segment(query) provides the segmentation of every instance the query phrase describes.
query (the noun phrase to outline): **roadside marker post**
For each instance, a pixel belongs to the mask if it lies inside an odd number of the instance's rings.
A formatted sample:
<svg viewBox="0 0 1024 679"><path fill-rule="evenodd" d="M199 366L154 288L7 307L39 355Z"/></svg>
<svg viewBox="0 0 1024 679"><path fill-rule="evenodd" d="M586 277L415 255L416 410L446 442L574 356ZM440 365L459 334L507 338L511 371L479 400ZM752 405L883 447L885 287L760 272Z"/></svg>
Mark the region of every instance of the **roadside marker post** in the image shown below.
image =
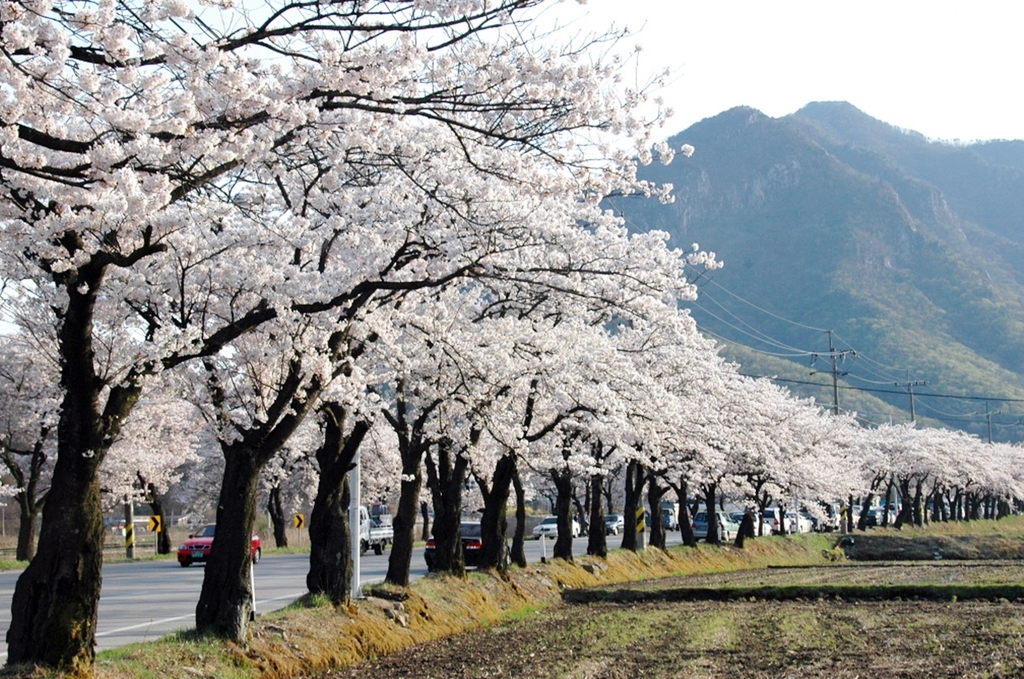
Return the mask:
<svg viewBox="0 0 1024 679"><path fill-rule="evenodd" d="M643 507L638 507L636 510L635 515L636 545L638 549L647 549L645 517L645 511Z"/></svg>

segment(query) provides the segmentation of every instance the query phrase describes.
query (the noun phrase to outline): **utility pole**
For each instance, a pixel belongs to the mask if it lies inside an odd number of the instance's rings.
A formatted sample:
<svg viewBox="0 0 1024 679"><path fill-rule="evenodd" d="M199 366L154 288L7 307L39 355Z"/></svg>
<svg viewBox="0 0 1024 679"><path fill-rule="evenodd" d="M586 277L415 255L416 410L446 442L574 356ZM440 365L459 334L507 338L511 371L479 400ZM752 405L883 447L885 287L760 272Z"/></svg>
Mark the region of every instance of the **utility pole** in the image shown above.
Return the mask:
<svg viewBox="0 0 1024 679"><path fill-rule="evenodd" d="M853 349L838 351L836 350L833 343L833 331L828 329L829 347L828 355L831 360L831 368L833 395L833 411L835 415L839 415L839 391L838 378L848 373L838 371L838 358L844 358L848 354L854 355L857 353ZM816 358L821 356L818 354L812 354ZM819 371L811 371L811 375L815 374Z"/></svg>
<svg viewBox="0 0 1024 679"><path fill-rule="evenodd" d="M991 420L992 413L989 412L989 406L987 401L985 405L986 411L986 415L988 435L988 443L992 444L992 418Z"/></svg>
<svg viewBox="0 0 1024 679"><path fill-rule="evenodd" d="M918 381L910 380L909 368L907 371L907 382L903 383L896 382L895 386L907 388L910 398L910 410L911 422L916 422L915 405L913 386L926 386L926 381Z"/></svg>

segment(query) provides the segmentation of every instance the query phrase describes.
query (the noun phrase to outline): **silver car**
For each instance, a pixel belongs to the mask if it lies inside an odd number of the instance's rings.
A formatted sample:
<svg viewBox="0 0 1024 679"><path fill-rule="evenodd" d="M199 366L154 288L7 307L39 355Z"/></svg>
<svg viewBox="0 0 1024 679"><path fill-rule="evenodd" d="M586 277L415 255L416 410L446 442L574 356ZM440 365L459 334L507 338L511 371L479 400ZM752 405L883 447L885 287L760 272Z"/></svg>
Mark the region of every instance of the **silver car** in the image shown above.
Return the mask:
<svg viewBox="0 0 1024 679"><path fill-rule="evenodd" d="M723 512L715 512L718 524L719 542L729 542L735 540L739 531L739 524L732 520L728 515ZM695 539L699 540L703 539L706 540L708 531L708 515L706 511L700 511L695 514L692 521L692 527Z"/></svg>

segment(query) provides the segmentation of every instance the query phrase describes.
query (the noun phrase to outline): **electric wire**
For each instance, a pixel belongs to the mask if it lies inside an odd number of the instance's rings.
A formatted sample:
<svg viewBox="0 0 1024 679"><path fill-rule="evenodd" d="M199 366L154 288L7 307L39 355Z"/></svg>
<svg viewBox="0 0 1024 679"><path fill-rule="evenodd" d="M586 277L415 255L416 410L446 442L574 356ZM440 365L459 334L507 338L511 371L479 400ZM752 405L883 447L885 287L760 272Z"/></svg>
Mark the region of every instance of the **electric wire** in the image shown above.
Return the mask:
<svg viewBox="0 0 1024 679"><path fill-rule="evenodd" d="M748 328L762 337L766 343L773 344L777 347L799 352L803 350L789 345L781 341L771 337L765 333L759 330L742 319L722 304L705 290L699 299L708 299L737 322ZM695 304L697 306L711 315L705 307ZM715 284L721 288L720 284Z"/></svg>
<svg viewBox="0 0 1024 679"><path fill-rule="evenodd" d="M702 311L723 324L741 334L758 341L768 343L752 334L732 324L713 313L709 311L704 307L694 302L693 304ZM787 349L796 352L801 352L795 355L804 356L811 355L811 352L804 352L803 350L782 344L778 344L778 348Z"/></svg>
<svg viewBox="0 0 1024 679"><path fill-rule="evenodd" d="M772 317L799 327L812 330L823 333L829 330L808 325L787 319L761 307L728 290L716 281L709 279L708 283L712 284L719 288L736 299L761 312Z"/></svg>

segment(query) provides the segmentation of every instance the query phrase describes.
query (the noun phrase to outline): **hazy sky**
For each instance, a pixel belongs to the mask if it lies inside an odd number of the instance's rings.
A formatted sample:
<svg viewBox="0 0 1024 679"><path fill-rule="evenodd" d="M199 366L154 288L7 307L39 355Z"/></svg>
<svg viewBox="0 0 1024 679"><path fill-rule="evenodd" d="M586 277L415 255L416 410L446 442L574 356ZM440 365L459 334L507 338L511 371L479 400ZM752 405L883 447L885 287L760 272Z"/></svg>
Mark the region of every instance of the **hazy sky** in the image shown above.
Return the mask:
<svg viewBox="0 0 1024 679"><path fill-rule="evenodd" d="M811 101L842 100L883 121L939 139L1024 139L1024 3L1017 0L857 0L590 0L585 6L569 0L544 14L557 16L574 30L595 31L613 24L637 31L634 40L644 46L639 58L640 73L670 68L673 76L663 96L676 111L666 130L666 136L737 105L749 105L773 117L792 113Z"/></svg>

